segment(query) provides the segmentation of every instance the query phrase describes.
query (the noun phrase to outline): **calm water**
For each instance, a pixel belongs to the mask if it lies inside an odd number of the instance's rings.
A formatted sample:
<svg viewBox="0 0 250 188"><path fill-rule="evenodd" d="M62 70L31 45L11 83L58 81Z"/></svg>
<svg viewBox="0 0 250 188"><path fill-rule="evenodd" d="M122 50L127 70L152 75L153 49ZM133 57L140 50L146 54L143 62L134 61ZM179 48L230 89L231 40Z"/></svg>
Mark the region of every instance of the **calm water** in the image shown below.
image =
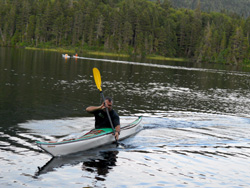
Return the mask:
<svg viewBox="0 0 250 188"><path fill-rule="evenodd" d="M250 95L250 70L227 66L167 62L161 61L145 61L137 62L133 60L123 59L110 60L98 57L64 60L59 53L6 48L0 48L0 181L0 187L124 187L250 187ZM100 96L93 80L92 71L93 66L99 68L102 76L104 94L114 97L114 105L121 117L143 116L143 128L138 134L123 141L125 149L111 145L59 158L53 158L42 151L33 143L38 140L51 140L73 135L93 127L93 118L84 111L87 106L100 104Z"/></svg>

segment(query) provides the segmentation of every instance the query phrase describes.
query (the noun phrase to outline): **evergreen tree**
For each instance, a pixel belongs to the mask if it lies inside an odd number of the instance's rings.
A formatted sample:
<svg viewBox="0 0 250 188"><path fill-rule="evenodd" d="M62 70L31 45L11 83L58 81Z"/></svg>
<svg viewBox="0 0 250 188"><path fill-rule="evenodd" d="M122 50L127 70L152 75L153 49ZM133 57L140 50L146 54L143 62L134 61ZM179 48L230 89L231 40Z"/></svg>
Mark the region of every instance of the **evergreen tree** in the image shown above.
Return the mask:
<svg viewBox="0 0 250 188"><path fill-rule="evenodd" d="M250 15L246 20L244 26L244 33L248 40L249 45L250 43Z"/></svg>
<svg viewBox="0 0 250 188"><path fill-rule="evenodd" d="M129 46L132 42L133 35L132 26L128 21L124 21L126 22L123 24L123 48L125 51L129 51Z"/></svg>
<svg viewBox="0 0 250 188"><path fill-rule="evenodd" d="M247 54L248 49L247 48L245 41L244 43L245 39L243 33L243 31L241 27L237 27L235 31L235 32L230 39L229 48L229 55L228 60L230 63L237 64L237 65L243 62L244 58L245 58L244 55Z"/></svg>
<svg viewBox="0 0 250 188"><path fill-rule="evenodd" d="M206 0L202 0L182 1L183 4L190 6L195 10L179 9L174 9L170 3L181 3L180 1L165 0L154 2L146 0L40 0L8 0L4 1L0 1L0 45L7 46L28 46L46 47L57 46L72 46L81 49L95 49L116 52L125 52L142 56L150 54L157 54L166 56L195 58L198 62L208 62L231 63L236 64L249 63L250 27L250 17L246 19L240 15L232 14L225 10L224 12L214 12L206 13L201 11L207 6ZM210 6L211 10L226 4L219 1L211 1ZM232 2L227 0L228 4L232 6ZM247 2L244 0L237 0L241 2Z"/></svg>
<svg viewBox="0 0 250 188"><path fill-rule="evenodd" d="M36 20L35 15L31 15L29 18L27 30L27 38L26 36L27 42L31 42L29 43L33 44L33 42L35 35L35 28L36 24L35 22Z"/></svg>
<svg viewBox="0 0 250 188"><path fill-rule="evenodd" d="M212 57L212 29L210 24L209 21L205 29L204 33L204 37L199 48L198 49L197 53L196 51L196 56L197 62L205 61L210 62Z"/></svg>

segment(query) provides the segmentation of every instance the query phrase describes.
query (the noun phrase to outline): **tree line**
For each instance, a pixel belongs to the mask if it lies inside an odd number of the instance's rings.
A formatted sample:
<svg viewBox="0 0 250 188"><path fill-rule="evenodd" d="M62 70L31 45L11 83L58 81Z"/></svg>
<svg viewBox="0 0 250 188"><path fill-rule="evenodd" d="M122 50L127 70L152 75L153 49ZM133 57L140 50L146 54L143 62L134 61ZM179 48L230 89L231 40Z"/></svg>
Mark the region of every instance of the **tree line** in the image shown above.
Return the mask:
<svg viewBox="0 0 250 188"><path fill-rule="evenodd" d="M250 12L249 10L250 4L250 0L200 0L202 11L209 12L225 12L233 14L236 13L246 18L250 16ZM199 0L170 0L173 6L177 8L184 8L195 9L197 4Z"/></svg>
<svg viewBox="0 0 250 188"><path fill-rule="evenodd" d="M159 1L154 2L145 0L0 0L0 46L29 46L46 48L55 47L73 47L77 49L98 50L144 56L154 54L170 57L184 57L191 58L198 62L212 62L236 64L250 64L250 41L249 37L250 27L250 17L246 18L239 15L214 12L207 13L201 11L201 4L199 0L194 10L184 9L175 9L169 0Z"/></svg>

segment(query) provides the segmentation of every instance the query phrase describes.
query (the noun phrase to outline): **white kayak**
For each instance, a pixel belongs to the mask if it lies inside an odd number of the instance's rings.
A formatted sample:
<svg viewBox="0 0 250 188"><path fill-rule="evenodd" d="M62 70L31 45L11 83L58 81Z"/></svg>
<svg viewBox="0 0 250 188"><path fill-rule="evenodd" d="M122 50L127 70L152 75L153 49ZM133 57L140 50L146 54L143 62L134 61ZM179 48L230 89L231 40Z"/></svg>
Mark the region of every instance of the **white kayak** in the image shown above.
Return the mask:
<svg viewBox="0 0 250 188"><path fill-rule="evenodd" d="M37 141L36 144L42 149L48 153L55 157L69 154L87 150L115 142L115 140L112 129L110 128L105 128L103 129L94 129L85 134L78 138L69 140L66 140L58 142L43 142ZM121 130L119 138L119 140L125 139L126 138L137 133L140 129L140 125L141 123L142 117L138 117L137 119L129 118L127 119L130 119L130 123L122 124L122 121L121 124Z"/></svg>
<svg viewBox="0 0 250 188"><path fill-rule="evenodd" d="M70 58L70 56L66 54L62 54L62 57L66 59L66 58Z"/></svg>

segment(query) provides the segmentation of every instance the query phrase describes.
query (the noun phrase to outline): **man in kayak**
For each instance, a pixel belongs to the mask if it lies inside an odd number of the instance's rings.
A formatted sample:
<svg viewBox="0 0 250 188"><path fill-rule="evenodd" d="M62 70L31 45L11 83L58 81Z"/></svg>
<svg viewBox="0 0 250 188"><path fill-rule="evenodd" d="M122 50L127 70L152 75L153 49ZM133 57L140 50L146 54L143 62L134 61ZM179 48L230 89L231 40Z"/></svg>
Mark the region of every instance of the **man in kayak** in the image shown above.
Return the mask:
<svg viewBox="0 0 250 188"><path fill-rule="evenodd" d="M103 102L100 106L90 106L86 108L86 111L89 113L94 114L95 118L95 127L96 129L105 128L111 128L111 127L107 113ZM112 98L108 97L106 97L105 100L106 108L108 108L109 112L113 125L115 129L115 136L116 140L118 140L120 133L120 119L118 114L112 109L113 102Z"/></svg>

